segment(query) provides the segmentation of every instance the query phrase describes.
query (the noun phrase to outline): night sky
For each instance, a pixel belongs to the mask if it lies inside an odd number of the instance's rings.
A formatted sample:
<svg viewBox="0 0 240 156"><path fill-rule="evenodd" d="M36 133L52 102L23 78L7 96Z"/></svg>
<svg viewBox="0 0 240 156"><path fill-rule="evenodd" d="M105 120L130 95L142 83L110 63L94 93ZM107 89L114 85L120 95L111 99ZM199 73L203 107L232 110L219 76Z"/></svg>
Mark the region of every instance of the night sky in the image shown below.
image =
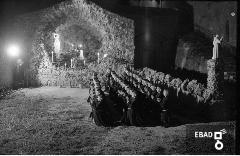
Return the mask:
<svg viewBox="0 0 240 156"><path fill-rule="evenodd" d="M18 15L25 13L39 10L44 8L49 7L59 2L64 1L62 0L1 0L0 3L0 13L1 21L3 22L7 19L15 16Z"/></svg>
<svg viewBox="0 0 240 156"><path fill-rule="evenodd" d="M30 12L37 11L41 9L49 7L54 5L54 4L67 0L1 0L0 3L0 25L2 25L6 20L15 16L18 15ZM113 5L116 3L120 4L124 4L130 0L94 0L92 1L98 2L102 1L110 3Z"/></svg>

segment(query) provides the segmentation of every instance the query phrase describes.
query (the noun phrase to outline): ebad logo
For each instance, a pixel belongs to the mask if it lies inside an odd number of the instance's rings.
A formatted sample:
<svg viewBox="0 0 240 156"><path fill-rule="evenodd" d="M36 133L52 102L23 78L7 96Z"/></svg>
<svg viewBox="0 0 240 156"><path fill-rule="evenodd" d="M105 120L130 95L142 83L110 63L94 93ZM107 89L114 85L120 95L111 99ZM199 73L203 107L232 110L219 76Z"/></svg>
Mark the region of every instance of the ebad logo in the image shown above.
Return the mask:
<svg viewBox="0 0 240 156"><path fill-rule="evenodd" d="M216 150L222 150L224 146L223 142L221 141L223 137L222 136L222 135L227 133L228 132L224 129L221 129L223 130L212 132L195 132L195 138L210 138L214 137L214 140L216 140L215 147Z"/></svg>

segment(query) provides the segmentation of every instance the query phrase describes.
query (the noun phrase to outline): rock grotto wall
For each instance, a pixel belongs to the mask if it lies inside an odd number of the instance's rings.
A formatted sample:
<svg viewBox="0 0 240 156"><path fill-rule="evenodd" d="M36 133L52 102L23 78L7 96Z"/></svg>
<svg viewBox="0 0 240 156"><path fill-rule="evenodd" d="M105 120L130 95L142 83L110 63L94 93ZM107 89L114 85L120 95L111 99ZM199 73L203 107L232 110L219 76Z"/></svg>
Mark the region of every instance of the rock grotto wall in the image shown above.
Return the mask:
<svg viewBox="0 0 240 156"><path fill-rule="evenodd" d="M72 44L75 45L84 44L82 48L84 52L84 57L86 58L87 62L91 62L95 60L96 62L97 58L97 53L102 46L101 41L102 39L101 34L88 28L84 28L83 26L78 25L74 25L68 26L64 25L63 27L59 26L57 29L57 33L60 35L61 43L62 43L60 48L62 53L71 51L71 50L75 48Z"/></svg>
<svg viewBox="0 0 240 156"><path fill-rule="evenodd" d="M109 54L107 60L101 62L99 66L92 64L88 65L92 67L91 71L102 67L102 70L98 69L98 71L102 72L106 71L106 67L110 67L114 64L129 63L133 63L134 49L134 24L132 20L122 17L103 9L91 2L86 0L73 0L69 1L63 2L53 7L36 12L20 16L14 19L14 28L25 33L24 35L27 41L31 43L28 51L29 69L31 85L46 85L46 80L42 78L41 71L53 68L49 65L44 67L42 64L49 64L45 61L50 58L53 48L53 44L51 41L52 33L56 32L60 28L75 25L92 30L97 35L101 38L101 46L96 53L99 52L101 57L105 53ZM81 71L76 71L73 73L78 73ZM52 77L50 73L48 77ZM43 48L40 45L42 44Z"/></svg>
<svg viewBox="0 0 240 156"><path fill-rule="evenodd" d="M38 77L40 81L40 85L45 86L51 86L70 87L74 88L78 87L85 88L85 87L89 87L89 81L92 77L92 72L97 72L100 76L102 82L106 81L105 73L110 64L112 64L112 63L107 61L111 60L112 62L112 59L107 60L106 58L104 63L99 64L101 65L97 65L93 63L89 63L86 68L79 69L75 69L62 67L57 67L52 64L44 47L42 47L42 51L44 54L41 63L40 63L37 77ZM121 70L121 68L117 67L117 69Z"/></svg>

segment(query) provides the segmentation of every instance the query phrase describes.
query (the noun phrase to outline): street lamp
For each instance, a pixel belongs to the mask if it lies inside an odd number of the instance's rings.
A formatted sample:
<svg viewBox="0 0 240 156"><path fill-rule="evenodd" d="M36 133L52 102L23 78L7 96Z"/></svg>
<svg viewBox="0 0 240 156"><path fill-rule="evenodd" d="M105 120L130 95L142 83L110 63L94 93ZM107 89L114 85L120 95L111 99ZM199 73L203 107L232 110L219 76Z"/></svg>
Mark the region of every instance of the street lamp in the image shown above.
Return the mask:
<svg viewBox="0 0 240 156"><path fill-rule="evenodd" d="M20 52L21 54L20 46L16 44L9 44L6 48L6 50L5 48L7 54L10 58L9 60L11 63L11 69L14 73L13 78L13 87L17 87L17 88L21 86L24 86L24 70L20 70L24 68L22 67L23 63L24 63L22 59L20 59Z"/></svg>
<svg viewBox="0 0 240 156"><path fill-rule="evenodd" d="M231 16L235 17L234 16L237 14L235 12L231 12Z"/></svg>
<svg viewBox="0 0 240 156"><path fill-rule="evenodd" d="M20 50L19 46L15 45L9 45L7 48L7 54L11 57L18 57L20 54Z"/></svg>

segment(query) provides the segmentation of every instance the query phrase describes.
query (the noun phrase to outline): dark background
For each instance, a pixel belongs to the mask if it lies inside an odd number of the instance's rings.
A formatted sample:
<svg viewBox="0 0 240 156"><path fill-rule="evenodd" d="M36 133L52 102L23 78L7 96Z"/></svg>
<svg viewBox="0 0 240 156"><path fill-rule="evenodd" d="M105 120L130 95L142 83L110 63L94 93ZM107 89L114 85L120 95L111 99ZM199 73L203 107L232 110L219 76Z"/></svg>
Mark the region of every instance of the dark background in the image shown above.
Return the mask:
<svg viewBox="0 0 240 156"><path fill-rule="evenodd" d="M174 69L176 53L177 43L180 36L193 31L193 8L188 4L184 1L179 2L175 2L175 5L167 8L163 8L143 7L131 6L127 1L111 0L101 0L103 1L95 0L91 0L103 8L110 11L120 15L134 20L135 33L134 40L135 49L134 54L134 67L137 68L149 67L158 71L170 73Z"/></svg>
<svg viewBox="0 0 240 156"><path fill-rule="evenodd" d="M25 13L39 10L44 8L49 7L55 4L66 0L1 0L0 3L0 16L1 20L11 18L14 16ZM118 4L127 4L128 2L128 0L98 0L100 3L104 1L104 2L111 3L112 6L116 5L116 8ZM4 21L0 22L3 23Z"/></svg>
<svg viewBox="0 0 240 156"><path fill-rule="evenodd" d="M37 11L37 10L45 8L53 5L59 2L64 1L62 0L1 0L0 3L0 15L1 19L7 19L13 17L13 16L29 12L33 11Z"/></svg>

